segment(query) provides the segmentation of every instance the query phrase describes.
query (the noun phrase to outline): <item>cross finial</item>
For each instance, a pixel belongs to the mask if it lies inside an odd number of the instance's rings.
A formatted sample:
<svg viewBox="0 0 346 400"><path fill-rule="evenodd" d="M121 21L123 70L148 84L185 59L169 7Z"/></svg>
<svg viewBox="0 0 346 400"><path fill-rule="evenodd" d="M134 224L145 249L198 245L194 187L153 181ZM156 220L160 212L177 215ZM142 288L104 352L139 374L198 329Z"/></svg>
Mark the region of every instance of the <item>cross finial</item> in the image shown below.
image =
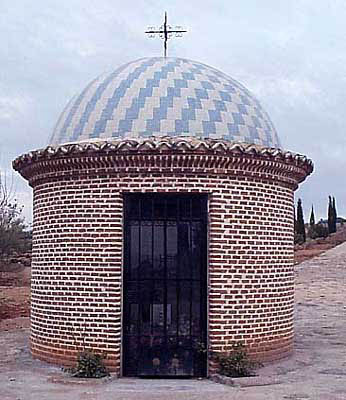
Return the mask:
<svg viewBox="0 0 346 400"><path fill-rule="evenodd" d="M175 37L181 37L183 33L188 32L181 27L182 26L177 26L173 29L172 27L167 24L167 12L165 12L164 23L157 29L154 27L148 27L148 30L144 33L147 33L152 39L157 33L164 41L164 56L166 59L167 55L167 40L170 39L175 33Z"/></svg>

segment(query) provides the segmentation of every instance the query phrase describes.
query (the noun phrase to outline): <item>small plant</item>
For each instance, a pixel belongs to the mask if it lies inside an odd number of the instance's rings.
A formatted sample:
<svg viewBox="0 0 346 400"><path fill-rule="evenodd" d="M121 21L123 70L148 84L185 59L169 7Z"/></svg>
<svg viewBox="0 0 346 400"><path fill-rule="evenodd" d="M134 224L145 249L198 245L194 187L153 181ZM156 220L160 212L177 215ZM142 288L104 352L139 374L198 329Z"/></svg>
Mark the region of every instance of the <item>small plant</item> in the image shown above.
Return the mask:
<svg viewBox="0 0 346 400"><path fill-rule="evenodd" d="M233 344L230 352L226 353L214 353L213 357L219 366L219 373L228 377L240 377L253 376L256 369L262 366L262 364L258 362L251 360L248 355L245 346L240 342L236 342L238 343Z"/></svg>
<svg viewBox="0 0 346 400"><path fill-rule="evenodd" d="M110 375L105 366L103 360L105 359L105 355L96 354L93 350L86 348L86 343L85 339L87 334L87 326L88 325L84 324L84 329L82 335L82 347L78 342L73 330L72 326L69 326L70 333L73 339L74 344L78 348L82 348L78 353L77 359L77 363L76 367L68 368L63 368L64 371L71 374L73 377L90 378L99 378L104 377Z"/></svg>
<svg viewBox="0 0 346 400"><path fill-rule="evenodd" d="M67 369L65 370L75 377L90 378L99 378L109 376L109 373L106 368L103 362L104 356L95 353L89 350L85 350L78 354L77 363L77 367Z"/></svg>

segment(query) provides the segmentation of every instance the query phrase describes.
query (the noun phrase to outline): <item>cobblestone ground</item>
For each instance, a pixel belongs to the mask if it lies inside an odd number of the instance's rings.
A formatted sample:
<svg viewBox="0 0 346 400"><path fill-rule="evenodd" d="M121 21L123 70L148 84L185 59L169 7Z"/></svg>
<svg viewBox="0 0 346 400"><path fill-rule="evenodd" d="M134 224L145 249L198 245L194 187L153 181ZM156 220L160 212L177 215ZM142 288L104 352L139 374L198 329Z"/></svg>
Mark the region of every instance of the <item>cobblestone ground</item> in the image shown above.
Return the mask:
<svg viewBox="0 0 346 400"><path fill-rule="evenodd" d="M264 400L346 400L346 303L345 298L346 284L346 242L320 256L296 266L297 279L296 286L296 335L295 354L289 359L273 365L267 366L258 371L259 376L252 378L243 378L235 380L235 386L231 387L204 380L169 380L111 379L107 381L86 381L69 379L56 367L31 359L28 349L28 329L14 330L0 333L0 400L76 400L161 399Z"/></svg>

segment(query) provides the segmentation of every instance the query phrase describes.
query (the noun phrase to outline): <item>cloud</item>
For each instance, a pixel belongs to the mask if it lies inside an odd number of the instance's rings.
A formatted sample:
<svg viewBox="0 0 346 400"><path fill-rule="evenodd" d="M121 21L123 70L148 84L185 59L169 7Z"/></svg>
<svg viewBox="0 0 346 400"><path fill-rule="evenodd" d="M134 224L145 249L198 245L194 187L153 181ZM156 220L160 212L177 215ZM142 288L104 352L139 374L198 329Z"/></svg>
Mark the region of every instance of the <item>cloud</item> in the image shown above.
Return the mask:
<svg viewBox="0 0 346 400"><path fill-rule="evenodd" d="M247 80L253 92L257 94L257 96L267 100L268 99L279 99L275 106L280 107L284 105L291 107L298 107L302 105L311 108L316 108L317 103L322 93L322 89L312 80L308 76L298 77L266 76L262 77L252 77Z"/></svg>
<svg viewBox="0 0 346 400"><path fill-rule="evenodd" d="M251 0L232 2L224 0L189 1L139 0L134 3L110 0L71 0L67 2L18 0L1 0L0 5L0 120L2 128L0 135L0 153L9 165L13 158L24 152L44 146L61 111L69 99L84 88L88 82L104 71L140 57L162 54L162 43L159 39L149 40L144 33L148 25L160 26L166 9L171 25L183 25L189 32L181 39L172 39L169 44L169 54L198 60L215 67L237 79L254 93L270 114L285 147L312 157L316 167L314 174L304 182L299 193L303 194L305 203L312 202L321 213L325 211L325 196L336 190L340 213L346 214L346 192L340 183L344 181L346 138L345 129L346 79L346 57L344 48L346 40L346 4L344 0L298 0L291 2L280 0L268 0L259 4ZM18 177L22 199L26 202L31 201L23 193L31 191L23 179Z"/></svg>
<svg viewBox="0 0 346 400"><path fill-rule="evenodd" d="M21 215L24 217L27 224L31 224L32 222L32 206L33 198L32 191L27 190L27 187L23 190L17 191L15 195L17 201L23 208Z"/></svg>
<svg viewBox="0 0 346 400"><path fill-rule="evenodd" d="M27 113L30 109L32 105L31 99L25 96L21 95L21 96L17 95L11 96L0 96L0 120L10 120L20 118Z"/></svg>

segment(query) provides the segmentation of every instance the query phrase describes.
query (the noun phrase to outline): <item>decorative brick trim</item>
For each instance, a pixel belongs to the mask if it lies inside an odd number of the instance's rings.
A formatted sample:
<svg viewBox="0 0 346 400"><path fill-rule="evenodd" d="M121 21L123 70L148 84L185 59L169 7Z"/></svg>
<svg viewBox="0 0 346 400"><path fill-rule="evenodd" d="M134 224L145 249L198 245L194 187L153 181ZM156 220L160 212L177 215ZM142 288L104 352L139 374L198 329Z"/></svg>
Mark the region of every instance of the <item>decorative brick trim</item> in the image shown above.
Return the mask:
<svg viewBox="0 0 346 400"><path fill-rule="evenodd" d="M33 185L39 180L49 179L50 175L58 172L73 174L82 169L87 168L89 174L106 172L110 169L117 173L146 172L172 172L177 173L243 175L251 176L256 175L261 178L273 179L274 175L278 179L295 189L313 169L312 161L307 157L278 149L269 148L241 143L234 143L220 140L188 138L152 138L147 139L82 142L57 146L31 152L18 157L13 163L14 169L18 171Z"/></svg>

